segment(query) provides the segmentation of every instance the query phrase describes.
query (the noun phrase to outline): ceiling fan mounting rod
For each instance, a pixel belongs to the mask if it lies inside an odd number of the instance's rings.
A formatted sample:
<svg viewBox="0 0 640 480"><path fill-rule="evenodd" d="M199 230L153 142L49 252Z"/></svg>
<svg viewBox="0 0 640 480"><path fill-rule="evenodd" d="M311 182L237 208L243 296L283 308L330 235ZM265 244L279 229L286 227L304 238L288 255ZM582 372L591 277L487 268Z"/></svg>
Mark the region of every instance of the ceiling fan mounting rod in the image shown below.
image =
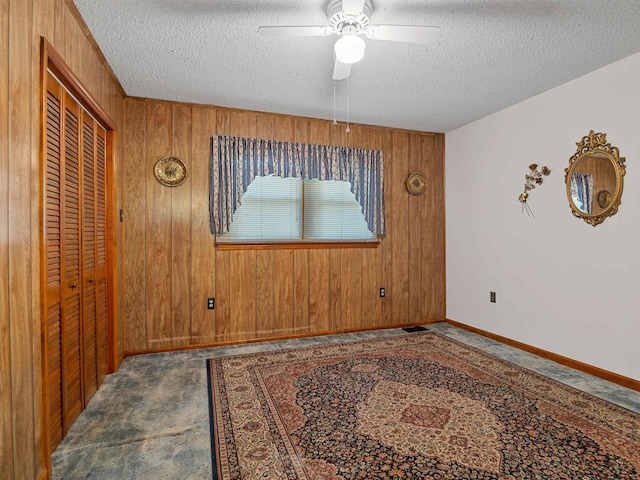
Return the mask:
<svg viewBox="0 0 640 480"><path fill-rule="evenodd" d="M369 18L372 9L371 0L365 0L362 11L356 15L350 14L342 10L343 4L342 0L330 0L327 5L327 14L329 18L329 24L333 31L339 35L348 34L359 34L366 30L369 26Z"/></svg>

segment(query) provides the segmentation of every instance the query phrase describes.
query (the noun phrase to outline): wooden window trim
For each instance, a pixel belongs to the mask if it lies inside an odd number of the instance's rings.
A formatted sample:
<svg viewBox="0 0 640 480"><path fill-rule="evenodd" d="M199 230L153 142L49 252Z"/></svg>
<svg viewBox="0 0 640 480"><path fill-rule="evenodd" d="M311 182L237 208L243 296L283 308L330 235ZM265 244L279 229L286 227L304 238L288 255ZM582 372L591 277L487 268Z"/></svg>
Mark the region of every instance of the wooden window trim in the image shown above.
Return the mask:
<svg viewBox="0 0 640 480"><path fill-rule="evenodd" d="M325 242L309 240L281 241L216 241L216 247L219 250L280 250L311 249L330 249L377 248L380 244L380 240L377 239L369 241L333 241Z"/></svg>

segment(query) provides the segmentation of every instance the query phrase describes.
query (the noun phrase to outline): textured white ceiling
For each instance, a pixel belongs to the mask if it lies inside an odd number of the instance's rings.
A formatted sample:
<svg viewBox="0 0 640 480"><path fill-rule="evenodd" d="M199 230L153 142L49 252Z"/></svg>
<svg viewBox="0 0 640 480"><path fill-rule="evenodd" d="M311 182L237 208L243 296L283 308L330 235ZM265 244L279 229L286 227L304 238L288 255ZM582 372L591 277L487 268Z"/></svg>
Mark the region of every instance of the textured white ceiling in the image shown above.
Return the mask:
<svg viewBox="0 0 640 480"><path fill-rule="evenodd" d="M438 132L447 132L634 53L640 51L640 0L373 0L372 24L440 25L442 39L430 46L368 40L364 59L353 66L350 79L336 82L337 121L346 120L348 90L351 122ZM260 25L327 25L326 0L74 0L94 37L128 95L332 119L334 111L332 71L335 36L310 38L263 38L256 33Z"/></svg>

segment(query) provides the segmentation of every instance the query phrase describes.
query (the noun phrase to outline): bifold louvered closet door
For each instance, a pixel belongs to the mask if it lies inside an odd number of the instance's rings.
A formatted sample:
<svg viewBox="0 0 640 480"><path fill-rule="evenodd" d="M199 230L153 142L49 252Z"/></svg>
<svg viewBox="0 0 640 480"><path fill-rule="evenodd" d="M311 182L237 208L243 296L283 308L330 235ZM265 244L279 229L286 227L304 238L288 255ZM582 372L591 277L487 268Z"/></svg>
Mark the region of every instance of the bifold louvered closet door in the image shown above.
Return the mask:
<svg viewBox="0 0 640 480"><path fill-rule="evenodd" d="M98 388L107 372L106 179L106 131L67 91L52 74L48 74L46 108L45 193L44 197L46 266L46 345L49 433L51 452L57 446Z"/></svg>

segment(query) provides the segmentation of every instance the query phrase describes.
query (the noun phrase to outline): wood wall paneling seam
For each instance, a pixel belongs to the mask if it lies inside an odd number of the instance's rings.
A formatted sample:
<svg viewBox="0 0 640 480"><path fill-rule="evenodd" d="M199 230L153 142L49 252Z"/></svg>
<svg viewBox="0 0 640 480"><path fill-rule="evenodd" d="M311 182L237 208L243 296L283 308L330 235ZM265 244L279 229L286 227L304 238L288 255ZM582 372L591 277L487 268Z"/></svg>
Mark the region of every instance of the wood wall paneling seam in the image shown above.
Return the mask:
<svg viewBox="0 0 640 480"><path fill-rule="evenodd" d="M32 197L30 192L32 169L31 155L32 113L32 87L33 77L31 55L33 19L33 3L25 1L19 2L14 1L9 4L8 99L8 145L11 162L8 178L8 238L9 252L8 275L11 280L8 306L11 317L10 336L12 413L11 420L13 435L13 475L29 470L34 476L37 462L36 445L37 428L34 406L34 377L33 318L31 308L32 302L31 201Z"/></svg>
<svg viewBox="0 0 640 480"><path fill-rule="evenodd" d="M9 243L9 181L10 177L9 132L9 34L10 30L9 13L9 2L1 2L0 7L0 304L1 308L0 313L0 446L0 477L13 478L13 437L12 418L13 408L12 399L11 330L10 292L9 261L10 252Z"/></svg>
<svg viewBox="0 0 640 480"><path fill-rule="evenodd" d="M124 350L129 350L133 344L140 348L148 348L147 341L148 337L146 317L146 283L138 280L146 277L146 268L145 249L147 232L144 218L146 210L146 140L147 123L146 106L144 101L126 99L126 104L123 141L126 155L129 160L124 163L122 176L129 180L124 184L122 206L123 214L123 243L120 249L124 251L123 280L123 289L120 293L124 309L127 313L124 320L125 341Z"/></svg>

